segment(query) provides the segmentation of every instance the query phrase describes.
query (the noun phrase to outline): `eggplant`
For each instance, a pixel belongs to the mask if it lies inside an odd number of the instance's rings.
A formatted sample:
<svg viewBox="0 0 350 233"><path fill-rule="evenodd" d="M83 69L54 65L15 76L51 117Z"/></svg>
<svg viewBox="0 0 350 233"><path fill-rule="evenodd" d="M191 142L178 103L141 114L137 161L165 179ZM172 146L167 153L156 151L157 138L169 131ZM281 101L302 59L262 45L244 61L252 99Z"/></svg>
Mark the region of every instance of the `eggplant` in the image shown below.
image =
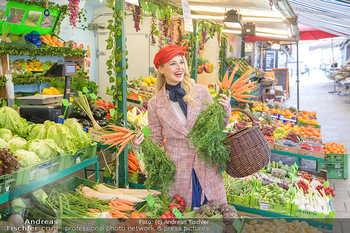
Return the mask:
<svg viewBox="0 0 350 233"><path fill-rule="evenodd" d="M87 121L89 120L83 119L79 119L78 121L82 126L87 128L92 126L89 125L92 125L91 122Z"/></svg>
<svg viewBox="0 0 350 233"><path fill-rule="evenodd" d="M92 114L93 112L93 117L97 120L103 119L102 118L102 112L101 114L100 110L96 109L93 109Z"/></svg>
<svg viewBox="0 0 350 233"><path fill-rule="evenodd" d="M95 105L93 104L88 105L90 106L90 110L92 111L95 107Z"/></svg>
<svg viewBox="0 0 350 233"><path fill-rule="evenodd" d="M104 117L108 114L108 110L104 108L96 108L99 109L102 114L102 117Z"/></svg>
<svg viewBox="0 0 350 233"><path fill-rule="evenodd" d="M108 125L109 122L107 117L103 117L102 120L104 120Z"/></svg>
<svg viewBox="0 0 350 233"><path fill-rule="evenodd" d="M96 120L98 124L102 127L104 127L108 124L107 123L105 120L101 119L100 120Z"/></svg>
<svg viewBox="0 0 350 233"><path fill-rule="evenodd" d="M78 118L83 119L87 119L88 121L89 118L85 112L86 111L80 110L78 110L78 113L80 117Z"/></svg>

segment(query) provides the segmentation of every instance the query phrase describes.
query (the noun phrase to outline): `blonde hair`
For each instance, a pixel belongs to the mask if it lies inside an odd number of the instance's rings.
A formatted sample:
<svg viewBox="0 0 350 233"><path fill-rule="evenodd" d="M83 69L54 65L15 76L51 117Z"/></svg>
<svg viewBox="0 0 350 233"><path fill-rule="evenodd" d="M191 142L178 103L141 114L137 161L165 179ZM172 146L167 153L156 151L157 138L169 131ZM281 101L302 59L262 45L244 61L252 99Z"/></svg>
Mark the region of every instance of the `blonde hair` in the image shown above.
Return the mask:
<svg viewBox="0 0 350 233"><path fill-rule="evenodd" d="M192 96L193 94L195 84L194 80L190 78L190 74L189 74L187 62L184 56L182 56L184 63L185 68L184 71L184 77L181 83L181 87L185 90L186 94L183 99L185 103L191 103L194 105L196 103ZM165 76L158 71L157 75L156 88L156 92L159 92L166 82L166 80ZM163 66L164 64L160 65Z"/></svg>

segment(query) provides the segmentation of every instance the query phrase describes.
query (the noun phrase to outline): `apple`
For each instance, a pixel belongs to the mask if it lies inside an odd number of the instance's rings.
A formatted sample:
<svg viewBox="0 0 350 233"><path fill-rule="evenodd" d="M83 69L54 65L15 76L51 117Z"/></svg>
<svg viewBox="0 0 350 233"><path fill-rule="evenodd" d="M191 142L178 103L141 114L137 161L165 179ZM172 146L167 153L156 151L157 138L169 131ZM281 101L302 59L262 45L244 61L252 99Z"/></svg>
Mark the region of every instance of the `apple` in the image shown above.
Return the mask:
<svg viewBox="0 0 350 233"><path fill-rule="evenodd" d="M204 69L203 66L198 66L197 73L200 74L202 73Z"/></svg>
<svg viewBox="0 0 350 233"><path fill-rule="evenodd" d="M209 63L204 63L204 69L206 73L209 73L210 67Z"/></svg>
<svg viewBox="0 0 350 233"><path fill-rule="evenodd" d="M214 85L210 84L209 83L208 88L212 88L213 86Z"/></svg>

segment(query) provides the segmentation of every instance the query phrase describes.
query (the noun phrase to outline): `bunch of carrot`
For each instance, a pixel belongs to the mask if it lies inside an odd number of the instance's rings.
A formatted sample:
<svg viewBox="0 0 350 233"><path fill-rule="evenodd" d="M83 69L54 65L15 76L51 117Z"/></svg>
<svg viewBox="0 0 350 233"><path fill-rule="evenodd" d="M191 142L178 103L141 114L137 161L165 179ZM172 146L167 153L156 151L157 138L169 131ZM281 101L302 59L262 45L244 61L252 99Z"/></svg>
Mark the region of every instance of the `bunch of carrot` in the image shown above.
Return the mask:
<svg viewBox="0 0 350 233"><path fill-rule="evenodd" d="M119 145L119 150L117 154L117 158L127 144L136 136L137 132L127 129L123 127L120 127L112 125L108 127L110 127L116 132L114 133L102 135L101 137L105 139L109 139L107 141L103 143L103 145L107 145L108 143L110 146L108 148Z"/></svg>
<svg viewBox="0 0 350 233"><path fill-rule="evenodd" d="M227 89L231 90L232 96L234 98L238 101L241 102L251 103L252 102L245 99L250 98L256 97L252 95L245 95L243 94L247 92L253 90L257 88L256 83L257 82L252 82L248 83L250 79L249 75L251 75L253 71L252 69L248 71L234 82L232 83L235 74L237 70L237 67L235 67L229 79L228 77L228 73L227 71L223 79L222 84L217 78L217 82L221 90Z"/></svg>
<svg viewBox="0 0 350 233"><path fill-rule="evenodd" d="M133 205L135 204L129 201L118 199L114 199L116 200L109 200L111 201L107 204L114 210L106 210L113 215L111 216L114 217L125 219L129 219L131 217L125 212L130 211L134 211Z"/></svg>
<svg viewBox="0 0 350 233"><path fill-rule="evenodd" d="M140 170L140 167L136 157L132 152L128 152L128 172L132 174L133 173L136 171Z"/></svg>

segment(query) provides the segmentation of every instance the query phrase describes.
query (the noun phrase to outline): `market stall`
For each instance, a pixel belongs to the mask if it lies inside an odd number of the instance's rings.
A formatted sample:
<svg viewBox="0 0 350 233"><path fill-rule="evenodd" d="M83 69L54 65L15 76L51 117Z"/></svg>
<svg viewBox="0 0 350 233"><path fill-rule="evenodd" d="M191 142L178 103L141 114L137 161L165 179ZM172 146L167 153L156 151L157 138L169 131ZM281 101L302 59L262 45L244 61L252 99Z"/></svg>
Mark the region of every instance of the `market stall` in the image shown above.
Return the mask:
<svg viewBox="0 0 350 233"><path fill-rule="evenodd" d="M318 228L332 229L334 217L332 202L334 191L330 188L324 170L328 170L328 177L347 177L347 156L345 148L340 144L323 142L316 113L289 108L276 101L266 103L254 101L258 90L256 69L247 59L234 56L234 49L230 42L230 38L222 29L221 20L205 20L205 16L213 5L199 6L199 1L190 1L191 5L197 6L193 32L184 29L189 27L177 0L170 4L157 1L141 1L135 5L121 1L107 1L107 8L113 11L113 16L103 30L108 30L107 48L111 54L105 63L107 70L99 82L110 84L100 94L96 84L87 78L87 62L90 52L73 41L63 41L53 29L68 8L43 2L31 9L40 12L42 24L51 24L52 30L39 31L39 36L28 28L28 34L18 37L18 45L10 41L12 25L18 12L7 10L8 23L4 21L2 33L7 33L1 45L3 78L8 103L3 102L0 112L0 141L2 148L2 167L0 203L8 206L1 210L2 226L25 227L29 229L83 232L94 230L98 232L146 230L151 233L163 230L198 232L204 231L221 232L249 232L253 228L275 227L277 231L282 230L282 225L291 230L297 231L301 229L319 232ZM217 101L211 103L201 112L187 136L199 153L198 157L210 167L221 165L217 170L223 173L227 204L221 200L211 200L197 208L192 208L183 196L167 194L175 180L176 166L161 146L150 138L148 100L156 94L156 77L146 73L139 78L126 76L133 61L127 60L126 45L126 25L133 21L136 32L141 29L140 19L146 15L151 17L149 40L154 45L158 36L158 49L170 44L178 44L188 61L192 78L203 85L215 100L223 93L232 92L232 110L227 128L223 126L225 111ZM239 140L249 131L256 133L251 138L255 144L249 144L253 149L242 146L242 161L234 160L233 140ZM279 12L271 11L269 4L250 1L250 5L255 5L254 14L269 11L277 19L281 13L292 18L287 4L277 5ZM23 4L13 1L7 7L25 10L24 21L37 21L35 14ZM300 158L318 161L317 172L303 171L298 167ZM76 176L66 177L84 168L86 173L89 165L95 165L94 173L95 181ZM281 161L270 161L270 153L297 157L296 164L285 164ZM70 23L75 29L78 17L77 1L71 1L68 6L70 14ZM274 218L271 222L261 222L242 217L247 213ZM96 149L102 151L105 165L103 183L99 176L99 157ZM30 93L19 95L15 88L19 84L28 89L27 84L35 84ZM138 151L131 142L141 132L146 136ZM64 61L40 61L37 57L46 55L63 57ZM46 9L56 14L55 20L44 21ZM233 167L239 164L242 173L235 176ZM215 1L216 7L227 8L222 1ZM11 59L11 56L30 56L35 58ZM249 11L242 10L243 15L249 16ZM286 24L281 22L282 29L287 30ZM126 15L132 16L132 21L127 21ZM106 160L105 154L111 155L110 161ZM251 161L243 161L250 156ZM100 25L89 25L93 28Z"/></svg>

